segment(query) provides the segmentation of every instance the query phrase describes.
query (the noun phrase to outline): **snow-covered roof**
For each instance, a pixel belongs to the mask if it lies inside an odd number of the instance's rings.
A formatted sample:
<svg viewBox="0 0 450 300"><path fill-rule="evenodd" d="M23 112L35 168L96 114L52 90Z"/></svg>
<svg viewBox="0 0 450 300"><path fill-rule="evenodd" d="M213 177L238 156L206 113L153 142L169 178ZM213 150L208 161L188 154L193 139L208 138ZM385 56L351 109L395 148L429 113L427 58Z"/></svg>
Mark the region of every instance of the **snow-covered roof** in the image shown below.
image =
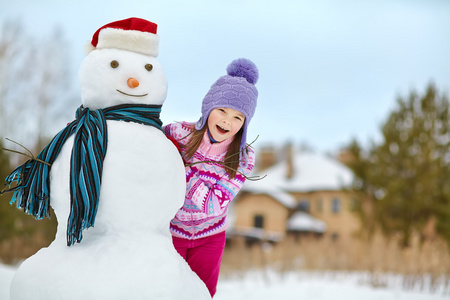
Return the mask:
<svg viewBox="0 0 450 300"><path fill-rule="evenodd" d="M326 224L322 221L313 217L307 213L298 211L291 216L287 223L287 230L300 231L315 232L322 233L326 231Z"/></svg>
<svg viewBox="0 0 450 300"><path fill-rule="evenodd" d="M242 228L238 229L234 228L229 228L227 231L228 234L232 236L234 235L257 239L260 240L264 240L268 241L277 242L281 240L282 238L282 234L278 232L272 232L259 228L250 227L246 228Z"/></svg>
<svg viewBox="0 0 450 300"><path fill-rule="evenodd" d="M273 198L280 203L285 206L289 208L294 208L296 204L296 202L295 198L291 195L278 189L273 189L271 188L267 189L262 188L264 187L259 188L256 184L255 186L249 185L249 187L247 188L243 188L243 190L256 194L266 194Z"/></svg>
<svg viewBox="0 0 450 300"><path fill-rule="evenodd" d="M300 151L295 151L292 159L293 171L293 176L287 179L288 167L286 160L284 160L256 175L261 176L268 175L264 179L256 181L248 181L244 184L243 189L251 192L260 191L269 191L304 192L320 190L339 190L345 187L350 187L352 183L354 175L350 169L335 159L322 154Z"/></svg>

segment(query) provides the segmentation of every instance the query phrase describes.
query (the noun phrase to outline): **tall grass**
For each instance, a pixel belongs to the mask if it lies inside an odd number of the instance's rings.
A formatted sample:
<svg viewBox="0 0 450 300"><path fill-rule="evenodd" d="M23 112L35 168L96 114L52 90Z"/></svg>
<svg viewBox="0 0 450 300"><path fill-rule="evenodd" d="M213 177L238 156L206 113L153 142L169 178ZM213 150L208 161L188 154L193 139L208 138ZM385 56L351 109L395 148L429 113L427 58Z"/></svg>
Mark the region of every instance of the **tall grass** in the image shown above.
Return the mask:
<svg viewBox="0 0 450 300"><path fill-rule="evenodd" d="M450 249L444 241L436 239L429 241L421 242L418 236L413 237L410 247L402 248L396 239L386 239L379 235L369 240L354 239L333 241L325 238L304 237L297 241L292 236L276 244L262 243L255 243L250 246L242 239L231 240L224 253L221 271L221 277L243 275L250 270L258 269L263 270L268 269L275 270L282 274L294 271L325 272L333 271L358 272L365 275L360 279L365 283L377 287L387 286L393 275L401 277L401 285L406 289L443 289L450 294Z"/></svg>

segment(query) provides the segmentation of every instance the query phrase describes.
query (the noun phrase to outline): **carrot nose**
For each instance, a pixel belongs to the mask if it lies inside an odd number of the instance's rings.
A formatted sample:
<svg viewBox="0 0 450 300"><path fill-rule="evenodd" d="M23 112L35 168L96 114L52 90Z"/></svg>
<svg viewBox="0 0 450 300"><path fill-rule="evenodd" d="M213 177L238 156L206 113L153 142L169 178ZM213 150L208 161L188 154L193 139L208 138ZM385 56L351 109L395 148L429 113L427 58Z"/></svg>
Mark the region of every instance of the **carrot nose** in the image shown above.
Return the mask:
<svg viewBox="0 0 450 300"><path fill-rule="evenodd" d="M139 86L139 81L137 79L133 78L129 78L127 81L127 85L131 88L135 88Z"/></svg>

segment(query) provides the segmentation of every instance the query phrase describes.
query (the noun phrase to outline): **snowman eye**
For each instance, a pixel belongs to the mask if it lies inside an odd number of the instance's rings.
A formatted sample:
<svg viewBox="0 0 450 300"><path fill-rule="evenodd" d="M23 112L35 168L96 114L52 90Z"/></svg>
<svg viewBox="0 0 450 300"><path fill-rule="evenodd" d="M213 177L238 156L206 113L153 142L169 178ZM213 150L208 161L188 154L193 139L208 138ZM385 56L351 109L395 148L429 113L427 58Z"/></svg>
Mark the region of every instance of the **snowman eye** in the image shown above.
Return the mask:
<svg viewBox="0 0 450 300"><path fill-rule="evenodd" d="M118 61L114 60L110 62L110 64L112 68L117 68L119 65Z"/></svg>
<svg viewBox="0 0 450 300"><path fill-rule="evenodd" d="M153 65L151 64L146 64L145 67L147 71L151 71L153 69Z"/></svg>

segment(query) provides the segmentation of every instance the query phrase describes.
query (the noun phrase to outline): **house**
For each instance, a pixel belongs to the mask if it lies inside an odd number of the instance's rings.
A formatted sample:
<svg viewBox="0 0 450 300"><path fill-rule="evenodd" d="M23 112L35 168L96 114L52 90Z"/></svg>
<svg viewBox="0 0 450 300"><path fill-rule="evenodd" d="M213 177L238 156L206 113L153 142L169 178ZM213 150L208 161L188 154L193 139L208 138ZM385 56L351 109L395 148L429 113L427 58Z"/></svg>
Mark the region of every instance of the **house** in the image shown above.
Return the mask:
<svg viewBox="0 0 450 300"><path fill-rule="evenodd" d="M275 160L276 155L264 152L257 157L263 157L262 164L264 168L258 170L256 175L262 177L266 175L264 179L256 181L247 180L230 209L231 220L229 233L230 237L242 236L248 239L278 242L290 236L297 238L307 235L319 238L328 238L334 240L350 240L360 227L360 222L358 216L355 212L358 206L358 200L351 188L354 176L350 169L336 159L325 155L288 147L283 158L273 164L266 162L271 159Z"/></svg>

